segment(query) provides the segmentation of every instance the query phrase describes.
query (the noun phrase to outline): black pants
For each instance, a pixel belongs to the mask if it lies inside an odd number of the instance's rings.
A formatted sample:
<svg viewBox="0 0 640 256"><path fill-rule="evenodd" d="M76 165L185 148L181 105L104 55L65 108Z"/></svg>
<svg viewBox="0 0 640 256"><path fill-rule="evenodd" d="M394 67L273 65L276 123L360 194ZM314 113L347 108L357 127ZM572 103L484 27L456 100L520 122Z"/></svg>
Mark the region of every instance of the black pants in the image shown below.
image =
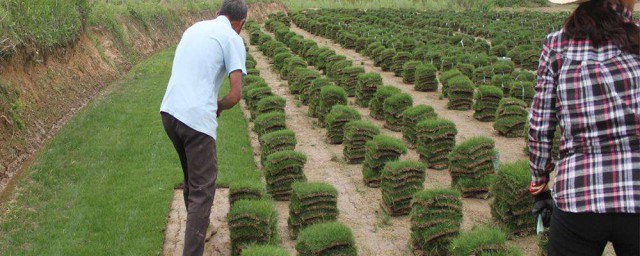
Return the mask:
<svg viewBox="0 0 640 256"><path fill-rule="evenodd" d="M169 138L171 139L180 159L184 176L184 199L187 212L187 221L185 235L185 242L183 251L183 255L202 255L204 250L204 243L208 226L210 221L209 217L215 194L215 184L217 177L217 162L216 141L210 136L194 130L167 113L161 113L164 128Z"/></svg>
<svg viewBox="0 0 640 256"><path fill-rule="evenodd" d="M550 256L601 256L606 245L609 240L613 244L615 251L618 256L636 256L640 255L640 214L610 213L606 214L590 213L578 213L564 212L555 207L552 216L550 230L550 238L548 248L548 252Z"/></svg>

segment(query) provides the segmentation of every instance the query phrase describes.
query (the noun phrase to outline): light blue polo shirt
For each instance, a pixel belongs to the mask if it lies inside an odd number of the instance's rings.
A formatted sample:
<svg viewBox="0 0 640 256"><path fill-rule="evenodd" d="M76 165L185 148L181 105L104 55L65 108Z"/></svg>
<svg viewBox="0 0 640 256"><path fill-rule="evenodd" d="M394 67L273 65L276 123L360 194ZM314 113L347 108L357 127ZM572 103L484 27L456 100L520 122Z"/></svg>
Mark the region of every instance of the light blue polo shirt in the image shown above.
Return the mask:
<svg viewBox="0 0 640 256"><path fill-rule="evenodd" d="M160 108L160 112L166 112L193 129L208 135L216 139L216 130L218 125L216 115L219 92L225 76L236 70L241 70L243 75L246 76L246 50L242 39L232 28L229 19L225 16L220 16L215 19L196 23L185 31L175 53L171 76L167 89Z"/></svg>

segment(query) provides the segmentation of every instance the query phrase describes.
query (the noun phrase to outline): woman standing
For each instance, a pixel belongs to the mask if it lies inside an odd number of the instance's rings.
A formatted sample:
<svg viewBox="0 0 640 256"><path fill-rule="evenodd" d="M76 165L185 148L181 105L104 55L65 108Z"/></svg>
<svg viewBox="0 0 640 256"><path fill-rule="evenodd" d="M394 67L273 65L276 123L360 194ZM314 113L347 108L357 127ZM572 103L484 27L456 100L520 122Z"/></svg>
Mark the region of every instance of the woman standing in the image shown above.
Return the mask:
<svg viewBox="0 0 640 256"><path fill-rule="evenodd" d="M549 0L559 4L581 3L566 21L563 30L547 35L541 55L535 96L530 115L529 145L532 180L529 190L536 198L533 210L534 214L542 214L546 224L550 223L549 255L601 255L607 242L612 242L617 255L640 255L640 27L631 17L636 0ZM556 125L561 129L560 158L555 163L551 156L552 143ZM549 191L550 173L555 170L555 179L552 184L553 200Z"/></svg>

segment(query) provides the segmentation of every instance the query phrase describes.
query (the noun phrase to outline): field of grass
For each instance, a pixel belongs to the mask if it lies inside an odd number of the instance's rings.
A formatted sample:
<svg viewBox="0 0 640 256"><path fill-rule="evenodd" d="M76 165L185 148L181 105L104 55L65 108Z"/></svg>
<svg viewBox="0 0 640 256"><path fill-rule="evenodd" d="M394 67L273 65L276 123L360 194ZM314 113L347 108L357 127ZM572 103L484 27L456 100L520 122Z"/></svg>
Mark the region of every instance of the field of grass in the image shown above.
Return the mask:
<svg viewBox="0 0 640 256"><path fill-rule="evenodd" d="M311 0L307 1L293 0L281 0L286 6L292 10L298 10L312 8L349 8L368 9L391 8L397 9L402 8L411 8L427 10L434 10L453 9L460 10L474 8L482 8L503 7L518 6L522 5L529 6L545 5L547 0L536 0L532 1L528 0L394 0Z"/></svg>
<svg viewBox="0 0 640 256"><path fill-rule="evenodd" d="M109 87L104 94L74 117L42 151L20 179L14 191L15 200L3 203L0 213L0 252L4 255L153 255L161 253L166 221L174 186L182 181L182 173L177 156L163 129L158 111L170 73L174 49L168 49L135 66L127 76ZM256 169L250 144L246 122L238 106L222 114L220 122L218 147L219 165L219 184L224 186L234 179L255 179L261 176Z"/></svg>

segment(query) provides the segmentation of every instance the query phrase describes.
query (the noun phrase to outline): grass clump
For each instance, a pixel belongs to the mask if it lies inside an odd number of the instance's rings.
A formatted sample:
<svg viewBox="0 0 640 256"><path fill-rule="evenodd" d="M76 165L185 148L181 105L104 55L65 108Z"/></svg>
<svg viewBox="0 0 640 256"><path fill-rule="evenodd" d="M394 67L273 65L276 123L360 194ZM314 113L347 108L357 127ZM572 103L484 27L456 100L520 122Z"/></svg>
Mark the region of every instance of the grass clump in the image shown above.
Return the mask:
<svg viewBox="0 0 640 256"><path fill-rule="evenodd" d="M286 117L284 112L276 111L258 115L254 121L254 131L257 133L259 138L266 134L276 131L283 130L287 128L286 123Z"/></svg>
<svg viewBox="0 0 640 256"><path fill-rule="evenodd" d="M335 105L347 105L347 95L344 89L340 87L333 85L329 85L321 88L320 93L320 104L318 110L318 116L321 126L324 126L326 117Z"/></svg>
<svg viewBox="0 0 640 256"><path fill-rule="evenodd" d="M289 206L289 214L288 223L289 233L292 239L296 239L299 232L309 226L320 223L327 222L336 221L339 213L337 203L338 192L332 185L324 183L315 183L297 182L292 185L292 191L291 202Z"/></svg>
<svg viewBox="0 0 640 256"><path fill-rule="evenodd" d="M305 154L291 150L285 150L273 153L267 157L265 165L265 177L267 185L267 192L276 200L285 201L290 199L292 183L300 181L306 181L306 177L303 169L307 159Z"/></svg>
<svg viewBox="0 0 640 256"><path fill-rule="evenodd" d="M437 91L438 87L438 82L436 74L438 69L432 64L422 64L417 66L416 65L415 74L415 81L414 90L424 92L432 92Z"/></svg>
<svg viewBox="0 0 640 256"><path fill-rule="evenodd" d="M277 231L277 226L278 214L272 201L266 200L238 200L231 208L227 217L229 225L232 251L232 255L240 255L244 248L249 246L258 244L267 245L267 244L274 245L279 242L279 237Z"/></svg>
<svg viewBox="0 0 640 256"><path fill-rule="evenodd" d="M471 109L473 103L474 89L473 82L465 76L458 76L448 80L448 86L447 93L449 100L447 108L451 110L467 110Z"/></svg>
<svg viewBox="0 0 640 256"><path fill-rule="evenodd" d="M329 222L327 223L321 223L313 225L301 231L298 237L298 241L296 245L296 249L299 255L314 255L323 256L336 255L353 256L357 255L357 250L352 232L350 228L343 224L338 222Z"/></svg>
<svg viewBox="0 0 640 256"><path fill-rule="evenodd" d="M474 103L473 107L474 111L473 117L477 120L481 121L486 122L494 121L497 109L500 101L503 97L503 91L498 87L490 85L480 85L474 95Z"/></svg>
<svg viewBox="0 0 640 256"><path fill-rule="evenodd" d="M465 232L453 240L449 246L450 255L457 256L480 255L497 255L512 256L523 255L516 247L508 247L506 244L506 235L499 230L491 227L486 226L484 227L476 227L469 232Z"/></svg>
<svg viewBox="0 0 640 256"><path fill-rule="evenodd" d="M374 97L378 87L382 86L383 84L381 75L377 73L366 73L364 74L359 74L357 78L356 92L355 93L356 98L356 102L359 106L364 107L368 107L370 100Z"/></svg>
<svg viewBox="0 0 640 256"><path fill-rule="evenodd" d="M403 93L399 93L389 97L384 100L383 105L384 117L385 121L384 127L393 131L401 131L402 127L403 127L402 123L403 119L402 115L403 111L409 108L413 105L413 98L409 94Z"/></svg>
<svg viewBox="0 0 640 256"><path fill-rule="evenodd" d="M368 121L361 120L359 121L352 121L346 124L343 129L344 133L344 138L343 142L344 146L343 150L343 154L347 163L354 164L358 164L364 162L366 150L365 144L375 136L380 134L380 129L374 124Z"/></svg>
<svg viewBox="0 0 640 256"><path fill-rule="evenodd" d="M496 160L495 143L492 139L484 137L475 137L467 140L454 148L449 157L449 169L452 180L452 187L459 189L462 193L463 197L483 196L487 193L495 172L494 163Z"/></svg>
<svg viewBox="0 0 640 256"><path fill-rule="evenodd" d="M384 135L378 135L366 142L365 147L366 148L365 159L363 165L363 178L366 185L370 187L379 187L381 181L380 174L386 163L389 162L398 160L400 156L407 153L407 149L404 143L400 140Z"/></svg>
<svg viewBox="0 0 640 256"><path fill-rule="evenodd" d="M378 88L375 94L375 97L371 100L369 104L370 112L371 117L378 120L384 120L384 112L383 105L385 100L393 95L401 93L401 90L395 87L391 86L382 86Z"/></svg>
<svg viewBox="0 0 640 256"><path fill-rule="evenodd" d="M520 161L513 163L505 164L500 167L500 172L497 173L495 182L491 188L491 193L495 198L491 205L491 211L493 218L509 235L518 236L534 234L535 230L536 218L531 215L530 211L534 201L527 189L530 181L530 169L528 161Z"/></svg>
<svg viewBox="0 0 640 256"><path fill-rule="evenodd" d="M413 197L413 194L423 189L423 184L425 180L425 172L426 166L422 163L414 161L395 161L393 162L387 162L387 163L381 173L381 189L383 201L383 208L389 215L393 216L408 215L411 209L411 201Z"/></svg>
<svg viewBox="0 0 640 256"><path fill-rule="evenodd" d="M242 252L241 256L290 256L290 255L286 249L273 245L250 245L252 246L247 246Z"/></svg>
<svg viewBox="0 0 640 256"><path fill-rule="evenodd" d="M493 126L495 130L499 132L500 135L511 138L522 137L524 133L525 126L527 122L528 112L526 109L526 103L521 100L513 98L503 98L500 102L496 114L496 119Z"/></svg>
<svg viewBox="0 0 640 256"><path fill-rule="evenodd" d="M330 144L342 144L344 136L344 131L343 129L345 124L351 121L360 120L361 116L357 110L351 107L342 105L335 105L329 113L325 119L326 126L327 132L327 142Z"/></svg>
<svg viewBox="0 0 640 256"><path fill-rule="evenodd" d="M411 244L416 255L449 255L448 247L452 240L459 234L463 217L461 196L460 192L449 189L429 189L415 193L411 205Z"/></svg>
<svg viewBox="0 0 640 256"><path fill-rule="evenodd" d="M415 147L417 140L417 132L416 127L419 122L425 119L434 119L438 117L433 107L425 105L418 105L406 109L402 114L402 131L404 140L409 144L409 147Z"/></svg>
<svg viewBox="0 0 640 256"><path fill-rule="evenodd" d="M451 121L444 119L425 119L417 124L416 128L417 132L417 145L416 149L420 156L421 160L426 162L429 168L440 170L447 168L449 163L448 156L455 145L455 138L457 134L456 124Z"/></svg>
<svg viewBox="0 0 640 256"><path fill-rule="evenodd" d="M265 185L259 180L238 180L230 183L229 188L229 200L231 208L238 200L259 200L264 198L266 194Z"/></svg>

